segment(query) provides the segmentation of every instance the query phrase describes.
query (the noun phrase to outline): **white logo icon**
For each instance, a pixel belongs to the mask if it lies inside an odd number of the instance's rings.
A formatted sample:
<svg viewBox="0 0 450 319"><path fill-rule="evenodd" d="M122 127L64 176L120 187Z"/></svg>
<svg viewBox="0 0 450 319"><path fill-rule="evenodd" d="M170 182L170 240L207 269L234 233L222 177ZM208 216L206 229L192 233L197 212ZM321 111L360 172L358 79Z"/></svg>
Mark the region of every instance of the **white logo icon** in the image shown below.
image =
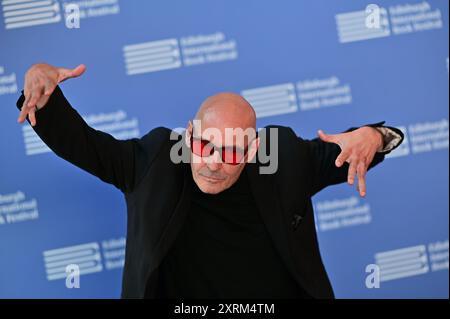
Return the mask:
<svg viewBox="0 0 450 319"><path fill-rule="evenodd" d="M375 254L375 259L376 263L380 268L380 278L381 282L423 274L427 273L429 270L427 253L425 245L418 245L420 246L415 246L383 252Z"/></svg>
<svg viewBox="0 0 450 319"><path fill-rule="evenodd" d="M79 275L83 275L102 271L103 267L101 262L101 258L99 244L95 242L45 251L43 252L45 265L47 276L47 281L68 278L67 269L68 265L75 264L77 265L79 271ZM69 271L74 270L69 267ZM72 277L75 273L71 273Z"/></svg>
<svg viewBox="0 0 450 319"><path fill-rule="evenodd" d="M125 62L127 75L152 72L176 68L180 67L182 64L180 56L180 52L177 39L168 39L166 40L155 41L124 46L123 51Z"/></svg>
<svg viewBox="0 0 450 319"><path fill-rule="evenodd" d="M339 42L344 43L365 40L389 36L391 34L387 11L387 10L374 5L370 5L364 10L338 14L335 16L338 32Z"/></svg>
<svg viewBox="0 0 450 319"><path fill-rule="evenodd" d="M1 3L3 8L3 12L5 27L7 29L26 27L45 24L55 23L61 21L60 6L56 0L3 0Z"/></svg>
<svg viewBox="0 0 450 319"><path fill-rule="evenodd" d="M281 114L296 112L298 109L297 100L294 85L291 83L286 83L284 84L276 85L244 90L241 93L246 100L253 106L258 118Z"/></svg>

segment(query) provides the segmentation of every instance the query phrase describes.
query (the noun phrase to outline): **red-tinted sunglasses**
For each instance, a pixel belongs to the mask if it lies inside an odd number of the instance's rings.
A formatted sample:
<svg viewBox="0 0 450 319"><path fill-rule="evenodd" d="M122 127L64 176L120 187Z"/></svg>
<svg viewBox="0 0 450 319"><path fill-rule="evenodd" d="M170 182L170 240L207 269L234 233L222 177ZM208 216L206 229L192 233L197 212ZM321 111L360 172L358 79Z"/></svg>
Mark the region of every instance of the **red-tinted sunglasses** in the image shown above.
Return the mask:
<svg viewBox="0 0 450 319"><path fill-rule="evenodd" d="M237 165L241 163L247 154L248 146L246 146L244 150L235 146L231 147L224 146L220 147L213 144L209 141L194 137L191 135L190 141L191 147L191 151L196 155L202 157L208 157L214 154L215 151L217 150L221 156L222 163L233 165Z"/></svg>

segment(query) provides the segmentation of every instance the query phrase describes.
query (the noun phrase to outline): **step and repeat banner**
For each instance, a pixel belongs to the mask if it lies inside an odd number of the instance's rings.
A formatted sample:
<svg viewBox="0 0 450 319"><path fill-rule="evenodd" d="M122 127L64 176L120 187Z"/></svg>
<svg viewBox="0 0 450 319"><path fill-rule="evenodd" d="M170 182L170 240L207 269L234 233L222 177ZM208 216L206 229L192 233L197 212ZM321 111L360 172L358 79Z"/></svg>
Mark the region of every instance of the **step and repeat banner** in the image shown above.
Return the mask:
<svg viewBox="0 0 450 319"><path fill-rule="evenodd" d="M426 1L402 0L367 2L363 1L233 0L148 1L128 0L0 0L0 298L52 298L119 298L126 237L126 207L120 191L59 158L47 148L28 124L17 125L18 111L15 104L23 87L25 71L34 63L42 62L72 68L83 62L88 68L82 77L64 82L61 87L65 95L90 126L109 133L119 139L139 137L158 125L173 128L185 127L205 98L221 91L238 92L249 100L256 110L259 128L269 124L290 125L302 138L315 139L318 128L333 134L351 127L385 120L387 125L399 127L405 134L405 142L367 175L368 191L366 198L360 198L355 187L344 184L327 188L313 198L317 230L323 259L338 298L448 298L449 220L449 48L449 2L445 0ZM80 266L80 288L66 288L66 265L74 263Z"/></svg>

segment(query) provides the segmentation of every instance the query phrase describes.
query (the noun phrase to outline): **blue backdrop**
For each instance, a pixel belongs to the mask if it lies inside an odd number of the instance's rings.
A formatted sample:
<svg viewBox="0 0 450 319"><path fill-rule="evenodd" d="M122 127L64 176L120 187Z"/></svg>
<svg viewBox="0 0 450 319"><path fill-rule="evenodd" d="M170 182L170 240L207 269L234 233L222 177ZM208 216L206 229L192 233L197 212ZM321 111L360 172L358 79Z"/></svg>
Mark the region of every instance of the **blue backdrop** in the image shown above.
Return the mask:
<svg viewBox="0 0 450 319"><path fill-rule="evenodd" d="M204 0L178 1L96 0L76 1L54 0L1 0L0 33L0 297L60 297L64 298L119 297L124 256L126 213L122 193L55 156L34 133L28 124L18 125L15 103L23 87L25 73L32 63L45 62L59 66L74 67L80 63L87 64L87 72L80 78L65 82L61 86L67 98L90 125L122 139L141 136L156 126L184 127L204 98L222 90L242 93L256 108L259 128L271 123L291 126L303 138L314 138L318 128L330 133L337 133L350 127L386 120L388 125L400 127L405 132L405 143L368 175L368 196L364 199L359 198L355 188L346 184L330 187L314 197L315 215L322 256L337 296L341 298L448 298L449 170L448 85L448 1L380 0L373 5L363 1L318 1ZM81 265L80 289L66 289L64 266L69 263ZM368 288L366 266L375 263L381 271L380 288ZM81 18L77 26L77 8Z"/></svg>

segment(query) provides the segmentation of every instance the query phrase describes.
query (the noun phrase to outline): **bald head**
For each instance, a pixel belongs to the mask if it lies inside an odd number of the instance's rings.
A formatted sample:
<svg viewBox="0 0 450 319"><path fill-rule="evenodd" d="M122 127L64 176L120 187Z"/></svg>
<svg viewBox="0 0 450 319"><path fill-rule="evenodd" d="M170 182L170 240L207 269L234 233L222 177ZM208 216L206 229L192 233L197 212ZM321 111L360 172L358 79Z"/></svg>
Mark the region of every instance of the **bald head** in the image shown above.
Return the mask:
<svg viewBox="0 0 450 319"><path fill-rule="evenodd" d="M193 179L199 188L205 193L216 194L228 188L236 182L240 175L247 160L252 160L256 153L259 143L256 133L256 115L251 105L240 95L233 93L219 93L206 99L201 105L196 115L194 123L189 122L187 132L193 142L192 136L206 140L216 146L224 148L218 151L215 147L213 153L199 154L204 147L197 148L197 152L192 145L191 158L191 167Z"/></svg>
<svg viewBox="0 0 450 319"><path fill-rule="evenodd" d="M239 94L225 92L227 93L221 93L208 97L201 105L196 115L195 119L200 120L207 126L216 127L243 128L243 129L250 128L256 129L256 115L254 110L250 104Z"/></svg>

